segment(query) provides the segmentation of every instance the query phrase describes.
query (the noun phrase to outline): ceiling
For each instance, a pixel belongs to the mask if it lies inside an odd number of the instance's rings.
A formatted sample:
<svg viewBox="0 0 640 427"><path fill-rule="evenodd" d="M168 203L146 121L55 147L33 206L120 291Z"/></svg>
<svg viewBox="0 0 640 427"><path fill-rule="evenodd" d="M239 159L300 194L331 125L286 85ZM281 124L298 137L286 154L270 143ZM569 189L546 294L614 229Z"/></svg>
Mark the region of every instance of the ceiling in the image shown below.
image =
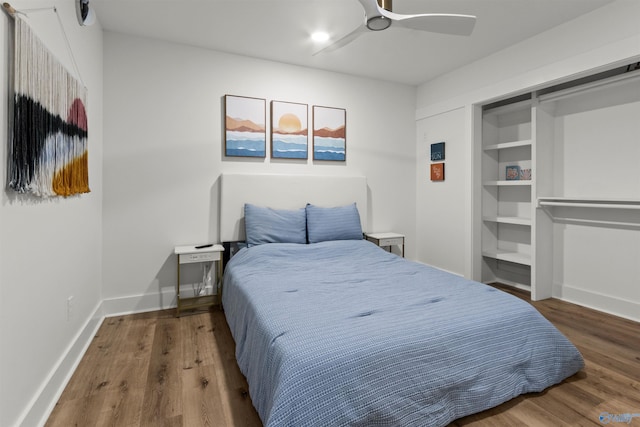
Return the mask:
<svg viewBox="0 0 640 427"><path fill-rule="evenodd" d="M477 22L471 37L453 36L391 27L384 31L366 33L340 50L312 55L323 46L311 42L310 33L324 29L334 41L363 23L364 13L361 4L356 0L89 0L104 30L152 38L263 59L413 85L417 85L610 3L614 0L394 0L393 8L394 13L446 13L469 14L477 16Z"/></svg>

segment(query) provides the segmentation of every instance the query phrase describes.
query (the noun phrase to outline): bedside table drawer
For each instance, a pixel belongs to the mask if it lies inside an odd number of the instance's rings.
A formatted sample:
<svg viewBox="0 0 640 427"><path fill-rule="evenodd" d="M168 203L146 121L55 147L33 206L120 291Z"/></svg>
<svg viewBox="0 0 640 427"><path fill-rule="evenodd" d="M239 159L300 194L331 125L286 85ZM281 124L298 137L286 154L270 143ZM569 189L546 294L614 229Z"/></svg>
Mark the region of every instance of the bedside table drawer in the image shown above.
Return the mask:
<svg viewBox="0 0 640 427"><path fill-rule="evenodd" d="M211 262L220 260L220 252L205 252L201 253L197 253L179 254L179 264L193 263L206 262L211 261Z"/></svg>
<svg viewBox="0 0 640 427"><path fill-rule="evenodd" d="M387 238L379 239L379 241L378 245L381 246L387 246L402 245L404 242L404 238L399 237L401 238Z"/></svg>

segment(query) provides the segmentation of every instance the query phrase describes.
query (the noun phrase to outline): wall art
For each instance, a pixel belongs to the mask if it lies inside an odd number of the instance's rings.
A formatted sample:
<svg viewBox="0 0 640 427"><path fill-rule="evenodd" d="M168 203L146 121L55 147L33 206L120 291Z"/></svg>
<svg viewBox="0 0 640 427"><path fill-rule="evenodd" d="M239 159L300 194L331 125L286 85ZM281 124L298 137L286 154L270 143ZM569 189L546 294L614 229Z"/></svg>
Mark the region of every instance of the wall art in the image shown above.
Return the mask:
<svg viewBox="0 0 640 427"><path fill-rule="evenodd" d="M308 159L308 108L307 104L294 103L279 101L271 101L271 158L294 159Z"/></svg>
<svg viewBox="0 0 640 427"><path fill-rule="evenodd" d="M445 164L443 163L435 163L430 165L430 175L431 181L443 181L445 178Z"/></svg>
<svg viewBox="0 0 640 427"><path fill-rule="evenodd" d="M225 156L252 157L266 157L266 99L229 95L225 95Z"/></svg>
<svg viewBox="0 0 640 427"><path fill-rule="evenodd" d="M88 129L86 108L87 88L63 67L21 17L15 14L14 84L12 129L7 158L8 162L7 186L19 193L27 193L42 197L75 195L89 192L88 157Z"/></svg>
<svg viewBox="0 0 640 427"><path fill-rule="evenodd" d="M443 142L439 142L437 143L431 144L431 161L438 161L445 160L445 143Z"/></svg>
<svg viewBox="0 0 640 427"><path fill-rule="evenodd" d="M520 167L517 165L509 165L511 166L506 166L505 174L506 180L519 180L520 178Z"/></svg>
<svg viewBox="0 0 640 427"><path fill-rule="evenodd" d="M346 161L346 109L318 106L313 105L313 160Z"/></svg>

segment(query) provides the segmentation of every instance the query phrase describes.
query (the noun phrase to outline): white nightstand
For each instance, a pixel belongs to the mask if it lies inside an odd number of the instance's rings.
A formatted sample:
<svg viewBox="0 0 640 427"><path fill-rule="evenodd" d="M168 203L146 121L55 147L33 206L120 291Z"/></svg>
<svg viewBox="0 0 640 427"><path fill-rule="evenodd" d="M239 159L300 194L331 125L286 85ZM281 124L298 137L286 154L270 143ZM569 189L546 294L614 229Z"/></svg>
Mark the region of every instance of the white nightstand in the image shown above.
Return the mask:
<svg viewBox="0 0 640 427"><path fill-rule="evenodd" d="M199 308L209 307L221 304L222 259L222 253L224 249L222 245L214 244L214 245L199 249L195 246L176 246L173 251L177 256L177 272L176 295L177 302L176 317L179 317L181 311ZM211 268L212 273L215 272L215 276L213 279L213 289L211 294L205 295L195 295L191 297L181 298L180 292L181 278L181 264L212 263Z"/></svg>
<svg viewBox="0 0 640 427"><path fill-rule="evenodd" d="M404 256L404 242L405 236L400 234L389 232L385 232L381 233L365 233L365 238L370 241L381 247L388 247L391 253L391 246L401 246L401 252L403 258Z"/></svg>

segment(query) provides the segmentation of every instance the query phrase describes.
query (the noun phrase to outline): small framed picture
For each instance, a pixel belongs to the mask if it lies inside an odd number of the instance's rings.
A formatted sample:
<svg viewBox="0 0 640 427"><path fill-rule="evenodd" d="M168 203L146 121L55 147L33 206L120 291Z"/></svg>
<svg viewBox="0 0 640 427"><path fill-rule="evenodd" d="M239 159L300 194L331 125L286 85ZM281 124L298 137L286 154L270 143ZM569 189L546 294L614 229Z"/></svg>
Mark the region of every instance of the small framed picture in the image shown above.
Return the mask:
<svg viewBox="0 0 640 427"><path fill-rule="evenodd" d="M506 180L519 180L520 178L520 167L516 165L509 165L511 166L506 166L506 172L505 174Z"/></svg>
<svg viewBox="0 0 640 427"><path fill-rule="evenodd" d="M443 142L439 142L437 143L431 144L431 161L438 161L445 160L445 143Z"/></svg>
<svg viewBox="0 0 640 427"><path fill-rule="evenodd" d="M520 169L520 180L531 180L532 178L531 170L530 168Z"/></svg>
<svg viewBox="0 0 640 427"><path fill-rule="evenodd" d="M445 168L444 170L445 164L443 163L435 163L430 165L430 175L431 181L443 181L445 177Z"/></svg>

